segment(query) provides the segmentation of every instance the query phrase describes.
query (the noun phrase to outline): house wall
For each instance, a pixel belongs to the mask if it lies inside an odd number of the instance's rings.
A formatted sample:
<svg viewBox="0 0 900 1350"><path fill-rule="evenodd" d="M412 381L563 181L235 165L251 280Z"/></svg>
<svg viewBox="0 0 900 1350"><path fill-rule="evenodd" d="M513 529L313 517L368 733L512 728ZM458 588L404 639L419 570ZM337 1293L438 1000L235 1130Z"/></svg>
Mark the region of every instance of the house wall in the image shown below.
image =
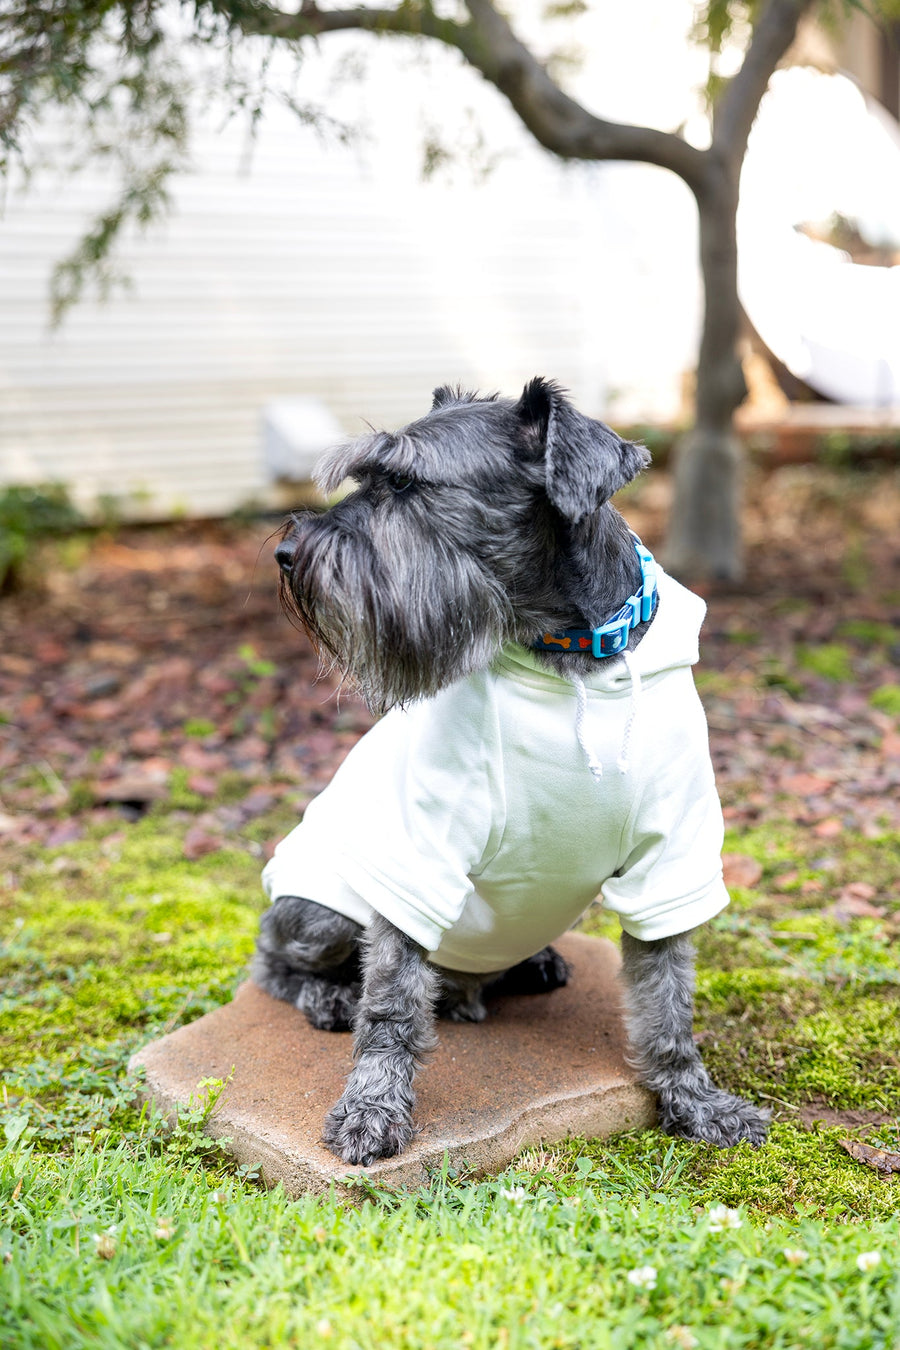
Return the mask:
<svg viewBox="0 0 900 1350"><path fill-rule="evenodd" d="M102 304L90 298L73 309L56 332L48 327L49 272L111 196L111 184L95 169L67 178L41 171L27 190L10 192L0 230L0 482L64 481L87 508L103 495L115 497L126 516L219 515L251 502L275 501L262 456L261 414L268 400L302 394L320 398L349 434L370 423L395 425L424 411L433 385L450 381L512 393L537 372L561 379L589 412L623 419L675 412L683 370L692 362L699 304L693 203L678 179L648 166L565 167L536 147L499 98L447 52L423 59L402 43L367 46L367 76L326 104L369 132L356 147L327 146L284 109L267 115L251 153L244 125L214 113L201 122L194 144L194 171L177 182L169 221L128 242L120 263L133 285ZM644 40L647 14L620 18L634 27L615 50L585 29L591 60L577 79L604 115L643 116L669 126L691 91L697 61L682 39L692 6L653 0L666 39L678 8L683 65L661 41L658 80L649 62L642 94L620 56ZM477 124L500 161L484 180L467 164L426 184L419 171L424 123L463 130ZM310 71L309 86L327 91L340 50Z"/></svg>

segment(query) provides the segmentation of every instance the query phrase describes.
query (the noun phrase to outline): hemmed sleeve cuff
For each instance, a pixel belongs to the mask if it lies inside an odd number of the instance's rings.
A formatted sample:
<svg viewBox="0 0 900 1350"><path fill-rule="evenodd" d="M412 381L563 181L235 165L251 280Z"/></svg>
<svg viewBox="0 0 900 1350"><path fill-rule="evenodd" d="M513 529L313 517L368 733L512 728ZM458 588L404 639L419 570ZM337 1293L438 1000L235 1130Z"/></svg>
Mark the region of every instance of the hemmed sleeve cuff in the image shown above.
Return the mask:
<svg viewBox="0 0 900 1350"><path fill-rule="evenodd" d="M436 950L463 910L468 894L461 886L445 886L435 893L407 895L395 876L386 876L371 862L365 863L347 854L322 858L314 847L299 848L299 839L288 836L265 867L262 876L263 888L273 903L282 896L299 896L322 905L363 925L369 925L374 912L380 914L427 952ZM446 903L446 895L454 896L450 903Z"/></svg>
<svg viewBox="0 0 900 1350"><path fill-rule="evenodd" d="M352 889L364 892L368 905L428 952L436 950L445 933L455 920L452 915L438 912L420 895L416 899L405 900L396 882L383 879L372 865L363 866L349 858L344 858L335 863L345 884Z"/></svg>
<svg viewBox="0 0 900 1350"><path fill-rule="evenodd" d="M277 852L266 865L262 874L263 889L273 903L283 896L298 896L316 903L364 926L371 921L373 911L369 904L330 867L318 867L307 859L303 868L298 868L291 858L280 858Z"/></svg>
<svg viewBox="0 0 900 1350"><path fill-rule="evenodd" d="M683 934L705 923L722 911L729 903L730 897L720 874L713 882L690 896L661 903L637 915L619 915L623 930L636 939L644 941L652 941ZM607 905L607 910L614 907Z"/></svg>

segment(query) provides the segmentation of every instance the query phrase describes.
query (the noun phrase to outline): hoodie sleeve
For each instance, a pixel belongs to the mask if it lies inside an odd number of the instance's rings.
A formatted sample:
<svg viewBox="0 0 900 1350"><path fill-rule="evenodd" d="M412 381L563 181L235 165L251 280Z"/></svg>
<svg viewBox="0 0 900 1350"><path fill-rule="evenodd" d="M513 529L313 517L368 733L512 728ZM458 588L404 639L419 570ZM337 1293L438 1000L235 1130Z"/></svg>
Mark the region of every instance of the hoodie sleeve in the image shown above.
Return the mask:
<svg viewBox="0 0 900 1350"><path fill-rule="evenodd" d="M490 783L494 756L489 745L494 705L471 686L475 681L462 682L406 711L392 710L354 748L329 785L309 807L303 822L282 841L264 872L263 883L271 899L287 894L305 896L364 924L377 911L428 951L437 949L444 933L457 921L472 890L470 877L502 824Z"/></svg>
<svg viewBox="0 0 900 1350"><path fill-rule="evenodd" d="M622 839L620 868L602 887L604 907L619 915L624 930L635 938L648 941L681 934L709 920L728 904L729 897L723 881L721 855L724 827L709 751L705 716L689 670L677 672L677 688L670 679L650 715L654 724L645 726L642 739L649 748L641 766L641 783Z"/></svg>

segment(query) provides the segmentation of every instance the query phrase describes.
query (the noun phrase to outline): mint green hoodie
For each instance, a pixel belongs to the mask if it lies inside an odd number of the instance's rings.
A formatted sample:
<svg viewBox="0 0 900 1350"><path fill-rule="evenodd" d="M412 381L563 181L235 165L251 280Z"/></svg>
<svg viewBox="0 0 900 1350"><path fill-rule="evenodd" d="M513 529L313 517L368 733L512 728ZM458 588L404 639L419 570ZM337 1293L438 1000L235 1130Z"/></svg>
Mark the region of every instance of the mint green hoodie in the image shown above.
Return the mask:
<svg viewBox="0 0 900 1350"><path fill-rule="evenodd" d="M505 968L535 953L570 927L595 898L618 915L627 932L645 941L681 933L709 919L729 903L720 868L723 826L709 753L705 717L691 677L705 608L701 600L660 571L658 608L654 621L629 660L604 659L584 681L586 699L579 719L577 686L548 670L525 648L508 646L491 669L455 683L430 699L390 712L353 749L327 788L311 803L301 824L279 844L262 877L269 898L305 896L365 925L377 910L423 947L438 966L480 974Z"/></svg>

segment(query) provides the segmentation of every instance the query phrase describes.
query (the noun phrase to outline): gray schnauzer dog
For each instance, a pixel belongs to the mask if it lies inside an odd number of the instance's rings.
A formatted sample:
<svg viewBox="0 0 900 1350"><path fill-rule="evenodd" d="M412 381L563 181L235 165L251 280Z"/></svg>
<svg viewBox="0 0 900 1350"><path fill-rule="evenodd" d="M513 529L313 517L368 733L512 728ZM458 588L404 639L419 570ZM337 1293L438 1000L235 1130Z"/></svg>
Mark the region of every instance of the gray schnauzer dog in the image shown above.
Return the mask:
<svg viewBox="0 0 900 1350"><path fill-rule="evenodd" d="M480 1022L486 994L545 992L565 984L571 972L549 943L572 924L598 894L623 923L622 974L632 1063L657 1098L660 1123L667 1132L724 1146L765 1139L767 1113L713 1085L693 1041L693 929L728 904L721 875L722 826L703 717L691 675L703 604L660 570L608 500L649 462L647 452L577 411L554 383L535 378L517 401L438 388L430 412L395 433L375 432L329 453L318 479L327 493L351 477L358 487L329 510L295 513L276 552L284 598L325 660L338 667L383 718L359 743L266 868L264 881L273 905L263 917L252 976L263 989L297 1006L317 1028L354 1031L354 1068L325 1122L324 1141L346 1163L366 1165L402 1150L414 1134L414 1074L435 1043L435 1016Z"/></svg>

